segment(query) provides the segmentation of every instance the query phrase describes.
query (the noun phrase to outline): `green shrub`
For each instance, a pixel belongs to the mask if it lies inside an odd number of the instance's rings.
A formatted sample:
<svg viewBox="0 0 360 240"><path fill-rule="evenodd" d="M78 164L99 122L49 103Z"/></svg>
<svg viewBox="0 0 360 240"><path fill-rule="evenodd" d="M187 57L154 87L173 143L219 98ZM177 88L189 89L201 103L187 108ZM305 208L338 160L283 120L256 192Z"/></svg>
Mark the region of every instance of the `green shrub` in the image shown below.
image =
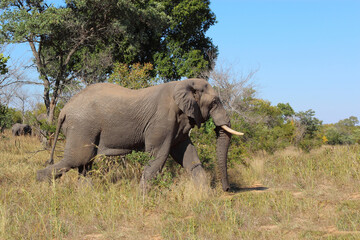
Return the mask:
<svg viewBox="0 0 360 240"><path fill-rule="evenodd" d="M0 128L2 133L5 129L11 128L14 123L21 123L22 121L22 119L20 111L18 111L5 105L1 105L0 103Z"/></svg>
<svg viewBox="0 0 360 240"><path fill-rule="evenodd" d="M314 149L319 148L322 144L322 140L318 138L314 138L306 137L305 138L301 140L298 144L298 147L305 152L309 153L312 149Z"/></svg>
<svg viewBox="0 0 360 240"><path fill-rule="evenodd" d="M357 118L352 116L347 119L341 120L338 123L334 124L327 125L325 128L325 136L328 141L326 142L330 145L334 145L338 144L342 145L346 144L349 145L357 143L360 143L360 126L356 126L359 122Z"/></svg>

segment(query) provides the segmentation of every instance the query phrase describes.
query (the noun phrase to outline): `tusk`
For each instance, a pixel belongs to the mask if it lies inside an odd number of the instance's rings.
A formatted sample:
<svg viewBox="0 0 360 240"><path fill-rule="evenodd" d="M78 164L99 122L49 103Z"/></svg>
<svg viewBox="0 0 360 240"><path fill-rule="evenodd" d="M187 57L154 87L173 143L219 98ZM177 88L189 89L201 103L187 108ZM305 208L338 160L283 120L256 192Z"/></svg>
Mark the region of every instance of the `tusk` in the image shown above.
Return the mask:
<svg viewBox="0 0 360 240"><path fill-rule="evenodd" d="M244 135L244 133L238 132L232 129L225 125L220 126L226 131L229 133L240 136Z"/></svg>

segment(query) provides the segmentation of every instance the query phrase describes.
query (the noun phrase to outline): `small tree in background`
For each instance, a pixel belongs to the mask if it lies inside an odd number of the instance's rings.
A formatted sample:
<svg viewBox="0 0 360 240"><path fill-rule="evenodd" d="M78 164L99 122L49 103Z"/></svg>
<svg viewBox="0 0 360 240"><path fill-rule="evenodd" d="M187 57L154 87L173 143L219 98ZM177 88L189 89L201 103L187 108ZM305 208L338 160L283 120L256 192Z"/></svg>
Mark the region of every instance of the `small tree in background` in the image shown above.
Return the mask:
<svg viewBox="0 0 360 240"><path fill-rule="evenodd" d="M322 121L321 121L315 117L315 112L311 109L306 111L301 111L295 114L296 118L295 122L296 128L296 134L295 143L298 147L306 152L310 152L314 148L321 146L323 141L322 139L323 135L321 133Z"/></svg>
<svg viewBox="0 0 360 240"><path fill-rule="evenodd" d="M109 82L118 84L124 87L132 89L136 89L145 88L153 85L157 82L151 77L151 71L153 70L153 66L150 62L143 65L139 63L134 64L130 65L123 63L115 63L114 66L114 71L110 76L108 80Z"/></svg>
<svg viewBox="0 0 360 240"><path fill-rule="evenodd" d="M286 121L292 120L295 114L295 112L292 107L291 107L289 103L278 103L277 107L278 107L282 114L282 118Z"/></svg>

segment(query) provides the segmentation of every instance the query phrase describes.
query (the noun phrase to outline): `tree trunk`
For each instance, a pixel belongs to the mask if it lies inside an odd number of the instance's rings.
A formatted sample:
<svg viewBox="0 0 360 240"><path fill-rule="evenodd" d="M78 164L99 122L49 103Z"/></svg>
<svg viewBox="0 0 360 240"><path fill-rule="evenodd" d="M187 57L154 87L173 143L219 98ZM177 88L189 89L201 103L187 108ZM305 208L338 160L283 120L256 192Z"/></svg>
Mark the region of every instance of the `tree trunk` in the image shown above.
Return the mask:
<svg viewBox="0 0 360 240"><path fill-rule="evenodd" d="M54 122L54 114L56 106L56 102L55 104L54 101L51 101L48 112L49 112L48 115L48 123L51 124Z"/></svg>

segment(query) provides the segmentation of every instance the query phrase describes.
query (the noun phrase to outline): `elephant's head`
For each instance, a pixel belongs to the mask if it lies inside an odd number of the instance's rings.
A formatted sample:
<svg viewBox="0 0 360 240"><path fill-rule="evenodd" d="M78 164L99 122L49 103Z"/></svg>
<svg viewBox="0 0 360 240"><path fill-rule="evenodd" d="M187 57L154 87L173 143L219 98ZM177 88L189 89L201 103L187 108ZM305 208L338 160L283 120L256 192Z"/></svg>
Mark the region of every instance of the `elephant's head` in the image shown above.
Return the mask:
<svg viewBox="0 0 360 240"><path fill-rule="evenodd" d="M189 79L177 83L174 94L175 101L179 108L189 117L194 120L197 126L200 127L200 125L211 117L216 125L217 145L217 163L221 178L223 190L226 191L231 187L229 187L227 171L227 154L230 143L231 134L242 135L244 134L235 131L230 128L230 120L217 94L207 81L202 79Z"/></svg>

